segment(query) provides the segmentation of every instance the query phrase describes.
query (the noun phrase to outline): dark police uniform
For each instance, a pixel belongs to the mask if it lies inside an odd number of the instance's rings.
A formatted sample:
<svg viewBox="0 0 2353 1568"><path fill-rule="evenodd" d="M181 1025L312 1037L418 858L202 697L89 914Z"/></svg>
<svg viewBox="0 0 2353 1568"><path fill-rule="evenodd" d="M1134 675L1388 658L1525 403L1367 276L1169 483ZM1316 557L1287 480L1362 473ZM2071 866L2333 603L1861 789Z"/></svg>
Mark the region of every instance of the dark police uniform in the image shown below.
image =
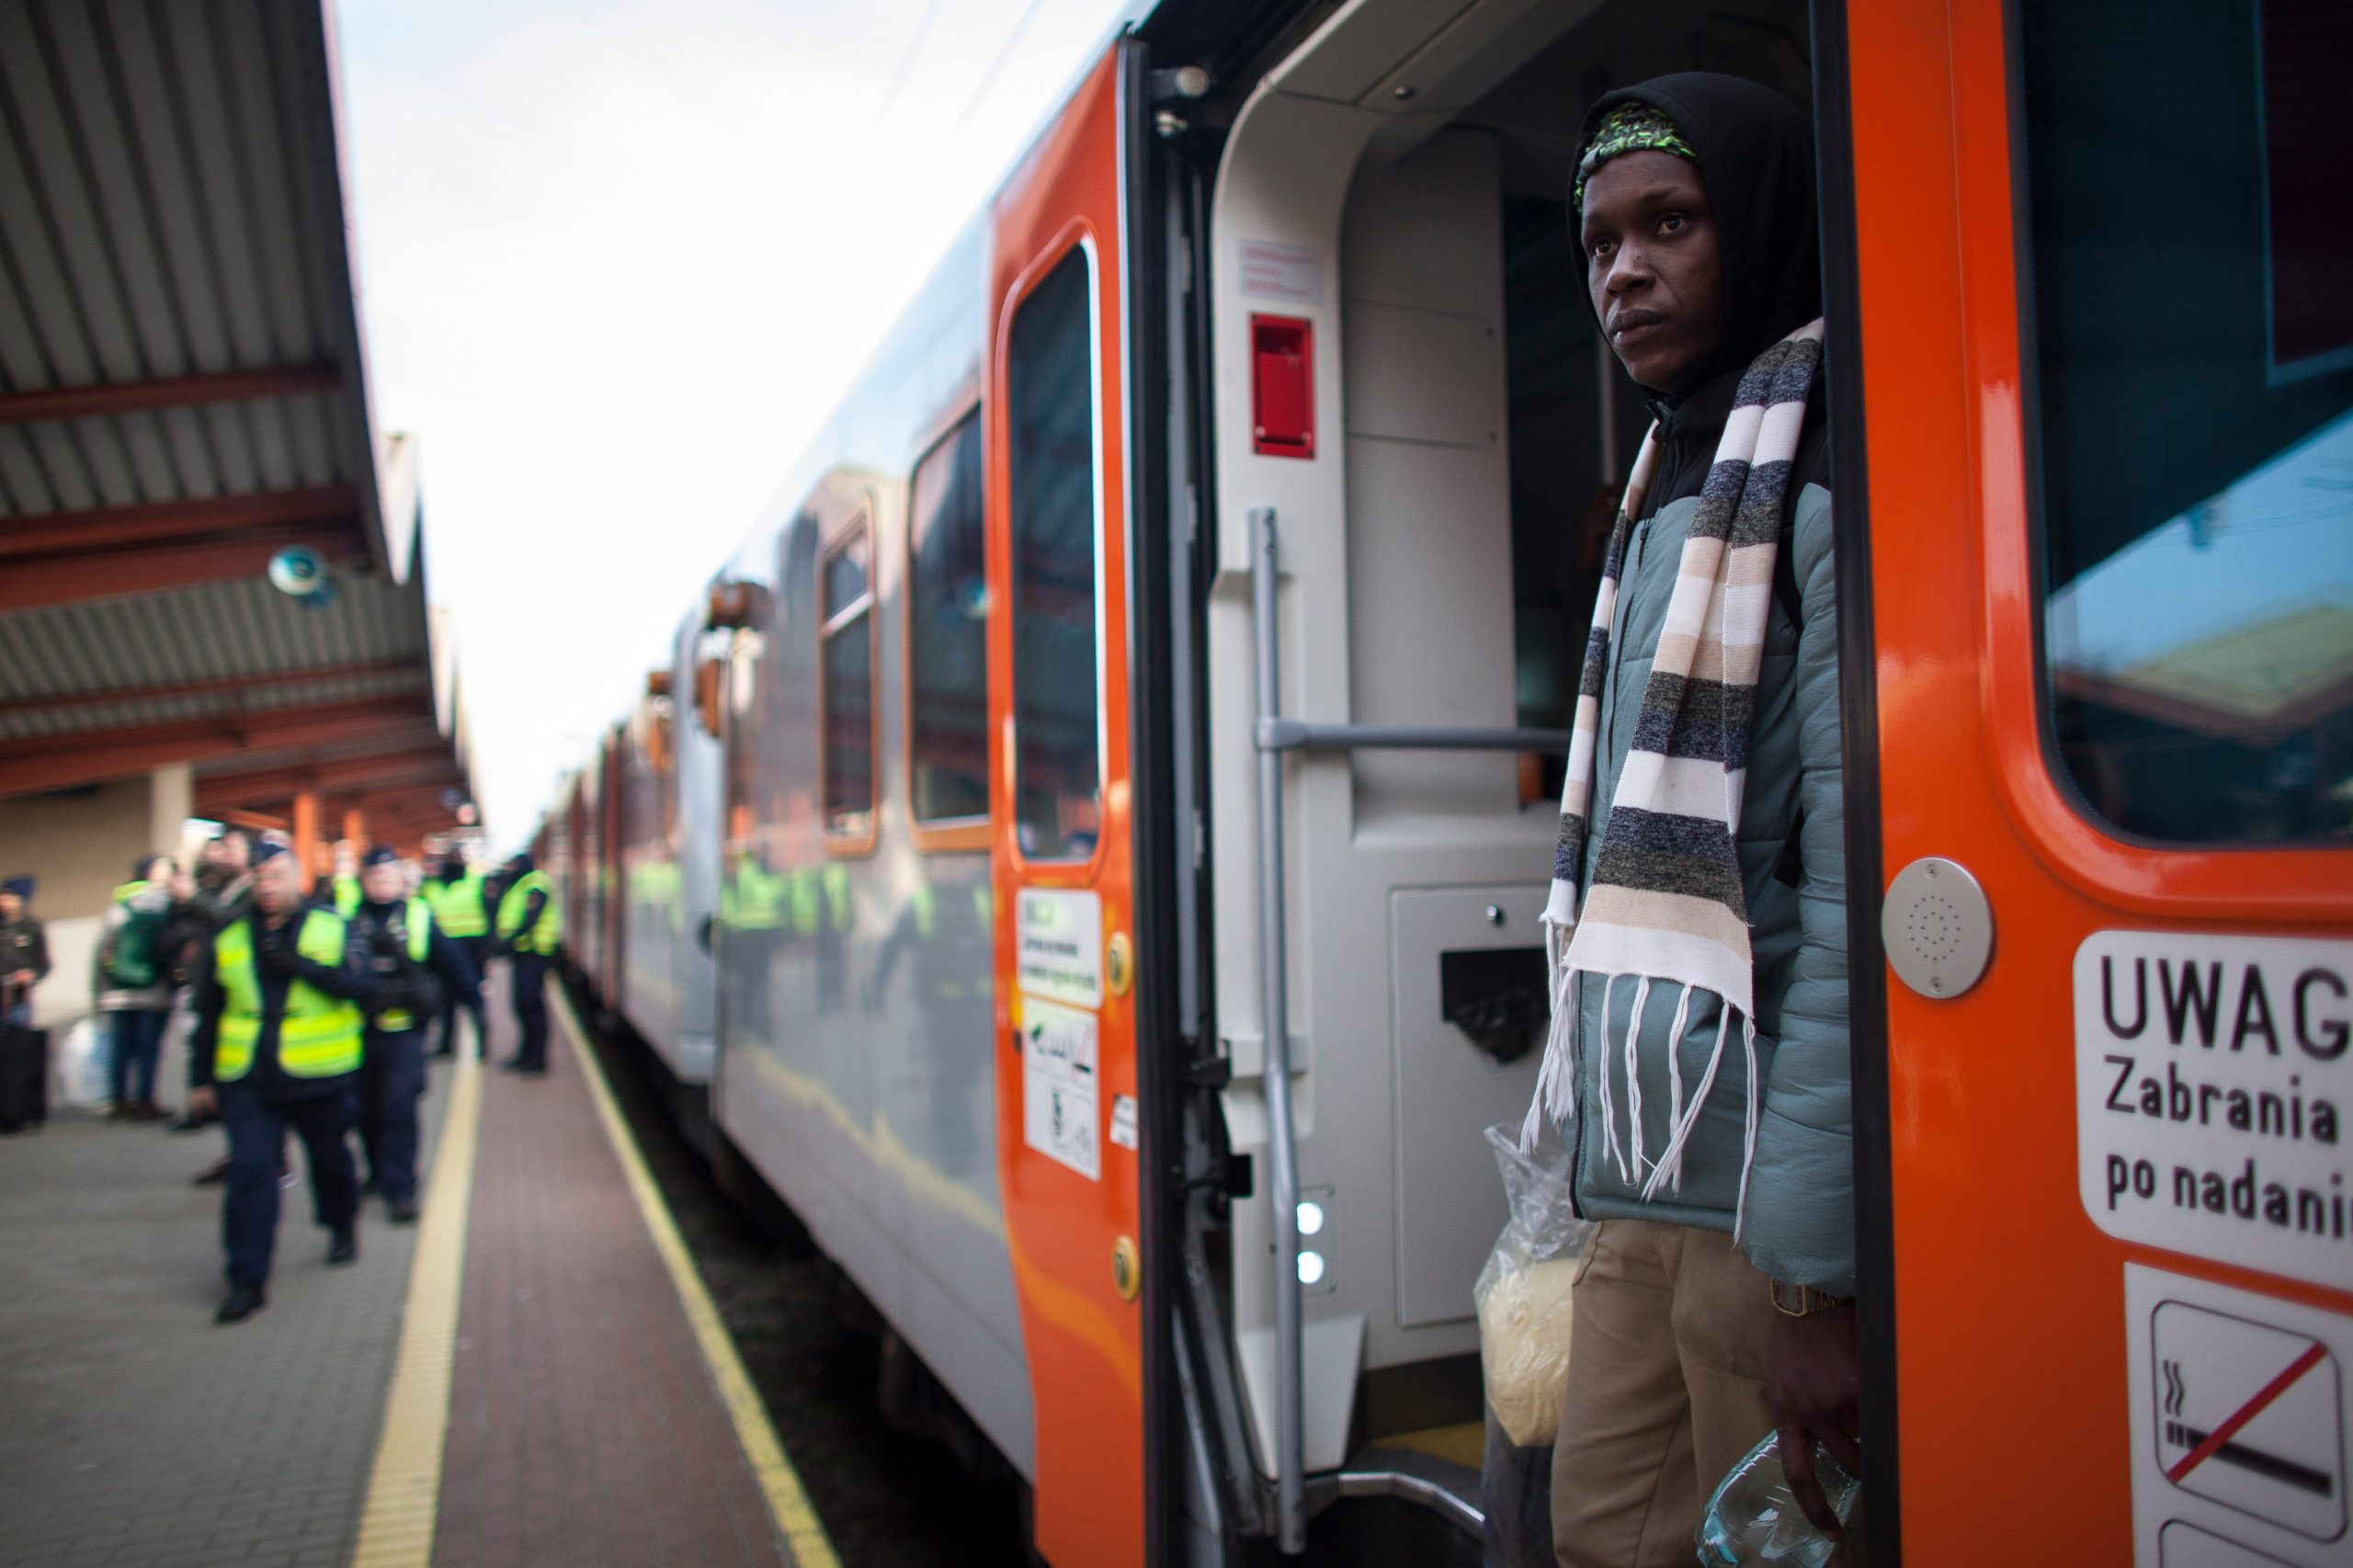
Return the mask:
<svg viewBox="0 0 2353 1568"><path fill-rule="evenodd" d="M369 1186L381 1191L397 1221L415 1218L419 1131L417 1104L425 1087L425 1028L445 997L476 996L479 982L470 959L460 944L439 930L424 898L412 898L392 903L362 902L352 917L354 948L363 955L378 987L373 1011L368 1016L358 1086L358 1130L369 1169Z"/></svg>
<svg viewBox="0 0 2353 1568"><path fill-rule="evenodd" d="M546 1071L548 1025L544 988L547 971L561 937L561 912L553 901L551 882L519 857L517 875L500 899L496 926L497 948L510 954L511 1000L522 1038L516 1053L505 1065L515 1072L540 1073Z"/></svg>
<svg viewBox="0 0 2353 1568"><path fill-rule="evenodd" d="M190 1045L196 1083L215 1085L231 1151L222 1221L231 1287L259 1289L269 1276L279 1210L278 1177L285 1133L290 1129L305 1145L317 1223L335 1233L336 1252L348 1254L357 1213L357 1185L349 1142L362 1050L363 1012L375 996L373 980L351 950L348 923L331 910L297 907L274 927L257 908L229 923L214 938L196 992L197 1027Z"/></svg>

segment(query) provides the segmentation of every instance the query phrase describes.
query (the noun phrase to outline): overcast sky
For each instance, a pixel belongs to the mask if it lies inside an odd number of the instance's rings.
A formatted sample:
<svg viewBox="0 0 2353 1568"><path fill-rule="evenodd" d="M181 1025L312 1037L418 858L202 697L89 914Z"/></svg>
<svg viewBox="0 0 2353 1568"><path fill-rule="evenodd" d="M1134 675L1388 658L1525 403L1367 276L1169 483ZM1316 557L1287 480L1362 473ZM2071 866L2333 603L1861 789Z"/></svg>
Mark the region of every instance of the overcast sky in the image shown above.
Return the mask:
<svg viewBox="0 0 2353 1568"><path fill-rule="evenodd" d="M559 777L639 689L695 593L743 534L895 313L1126 6L1115 0L341 0L337 14L362 306L378 427L419 437L432 597L453 610L478 784L498 848L525 837Z"/></svg>

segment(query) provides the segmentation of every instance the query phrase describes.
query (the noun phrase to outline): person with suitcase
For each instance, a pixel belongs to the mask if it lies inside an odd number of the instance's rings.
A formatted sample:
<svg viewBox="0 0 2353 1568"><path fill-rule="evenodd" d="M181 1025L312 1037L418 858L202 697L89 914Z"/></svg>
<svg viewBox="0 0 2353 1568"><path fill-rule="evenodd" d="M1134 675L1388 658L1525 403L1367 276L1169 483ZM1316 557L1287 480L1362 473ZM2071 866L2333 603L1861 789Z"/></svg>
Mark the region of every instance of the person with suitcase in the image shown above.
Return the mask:
<svg viewBox="0 0 2353 1568"><path fill-rule="evenodd" d="M45 1121L48 1070L47 1034L32 1028L31 990L51 970L43 926L28 910L36 882L31 876L14 876L0 883L0 1131L13 1131Z"/></svg>
<svg viewBox="0 0 2353 1568"><path fill-rule="evenodd" d="M28 909L36 885L36 878L21 874L0 881L0 990L6 993L6 1010L0 1010L0 1026L31 1027L31 991L51 970L43 925Z"/></svg>

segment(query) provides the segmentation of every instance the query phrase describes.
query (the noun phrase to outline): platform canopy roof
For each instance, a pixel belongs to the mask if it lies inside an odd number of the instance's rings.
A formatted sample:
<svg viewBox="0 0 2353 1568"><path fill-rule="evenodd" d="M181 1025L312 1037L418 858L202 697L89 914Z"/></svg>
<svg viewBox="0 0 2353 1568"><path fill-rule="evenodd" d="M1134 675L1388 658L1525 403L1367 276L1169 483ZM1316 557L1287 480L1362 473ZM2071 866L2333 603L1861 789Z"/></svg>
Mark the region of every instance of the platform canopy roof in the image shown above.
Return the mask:
<svg viewBox="0 0 2353 1568"><path fill-rule="evenodd" d="M0 11L0 796L77 786L184 761L194 765L199 814L274 820L308 792L326 810L366 809L371 835L412 837L453 824L446 796L471 794L452 665L427 610L414 444L376 439L350 251L330 19L319 0L222 0L159 6L26 0ZM280 594L265 576L273 555L305 545L330 562L334 601L319 608Z"/></svg>

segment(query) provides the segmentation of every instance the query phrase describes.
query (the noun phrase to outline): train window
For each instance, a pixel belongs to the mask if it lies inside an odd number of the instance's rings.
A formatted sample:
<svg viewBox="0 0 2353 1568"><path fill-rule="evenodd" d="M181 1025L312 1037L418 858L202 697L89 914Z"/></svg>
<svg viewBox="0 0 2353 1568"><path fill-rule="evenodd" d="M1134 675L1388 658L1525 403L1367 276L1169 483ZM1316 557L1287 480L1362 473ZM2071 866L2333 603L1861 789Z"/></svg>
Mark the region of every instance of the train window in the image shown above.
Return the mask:
<svg viewBox="0 0 2353 1568"><path fill-rule="evenodd" d="M1101 767L1097 573L1096 375L1093 347L1091 255L1083 245L1067 254L1023 300L1012 322L1007 358L1016 831L1022 856L1034 860L1085 859L1093 855L1099 829Z"/></svg>
<svg viewBox="0 0 2353 1568"><path fill-rule="evenodd" d="M986 695L986 589L983 555L983 448L978 411L965 416L918 461L911 480L905 624L907 652L909 780L912 819L919 825L984 822L988 808Z"/></svg>
<svg viewBox="0 0 2353 1568"><path fill-rule="evenodd" d="M863 515L827 546L820 572L820 747L824 832L832 846L856 851L871 846L875 824L875 756L874 661L871 533Z"/></svg>
<svg viewBox="0 0 2353 1568"><path fill-rule="evenodd" d="M2065 775L2096 814L2130 835L2169 844L2353 841L2353 117L2345 113L2344 84L2353 77L2353 20L2339 0L2262 0L2249 7L2114 0L2029 0L2017 12L2024 74L2029 255L2044 584L2042 649L2057 754Z"/></svg>

